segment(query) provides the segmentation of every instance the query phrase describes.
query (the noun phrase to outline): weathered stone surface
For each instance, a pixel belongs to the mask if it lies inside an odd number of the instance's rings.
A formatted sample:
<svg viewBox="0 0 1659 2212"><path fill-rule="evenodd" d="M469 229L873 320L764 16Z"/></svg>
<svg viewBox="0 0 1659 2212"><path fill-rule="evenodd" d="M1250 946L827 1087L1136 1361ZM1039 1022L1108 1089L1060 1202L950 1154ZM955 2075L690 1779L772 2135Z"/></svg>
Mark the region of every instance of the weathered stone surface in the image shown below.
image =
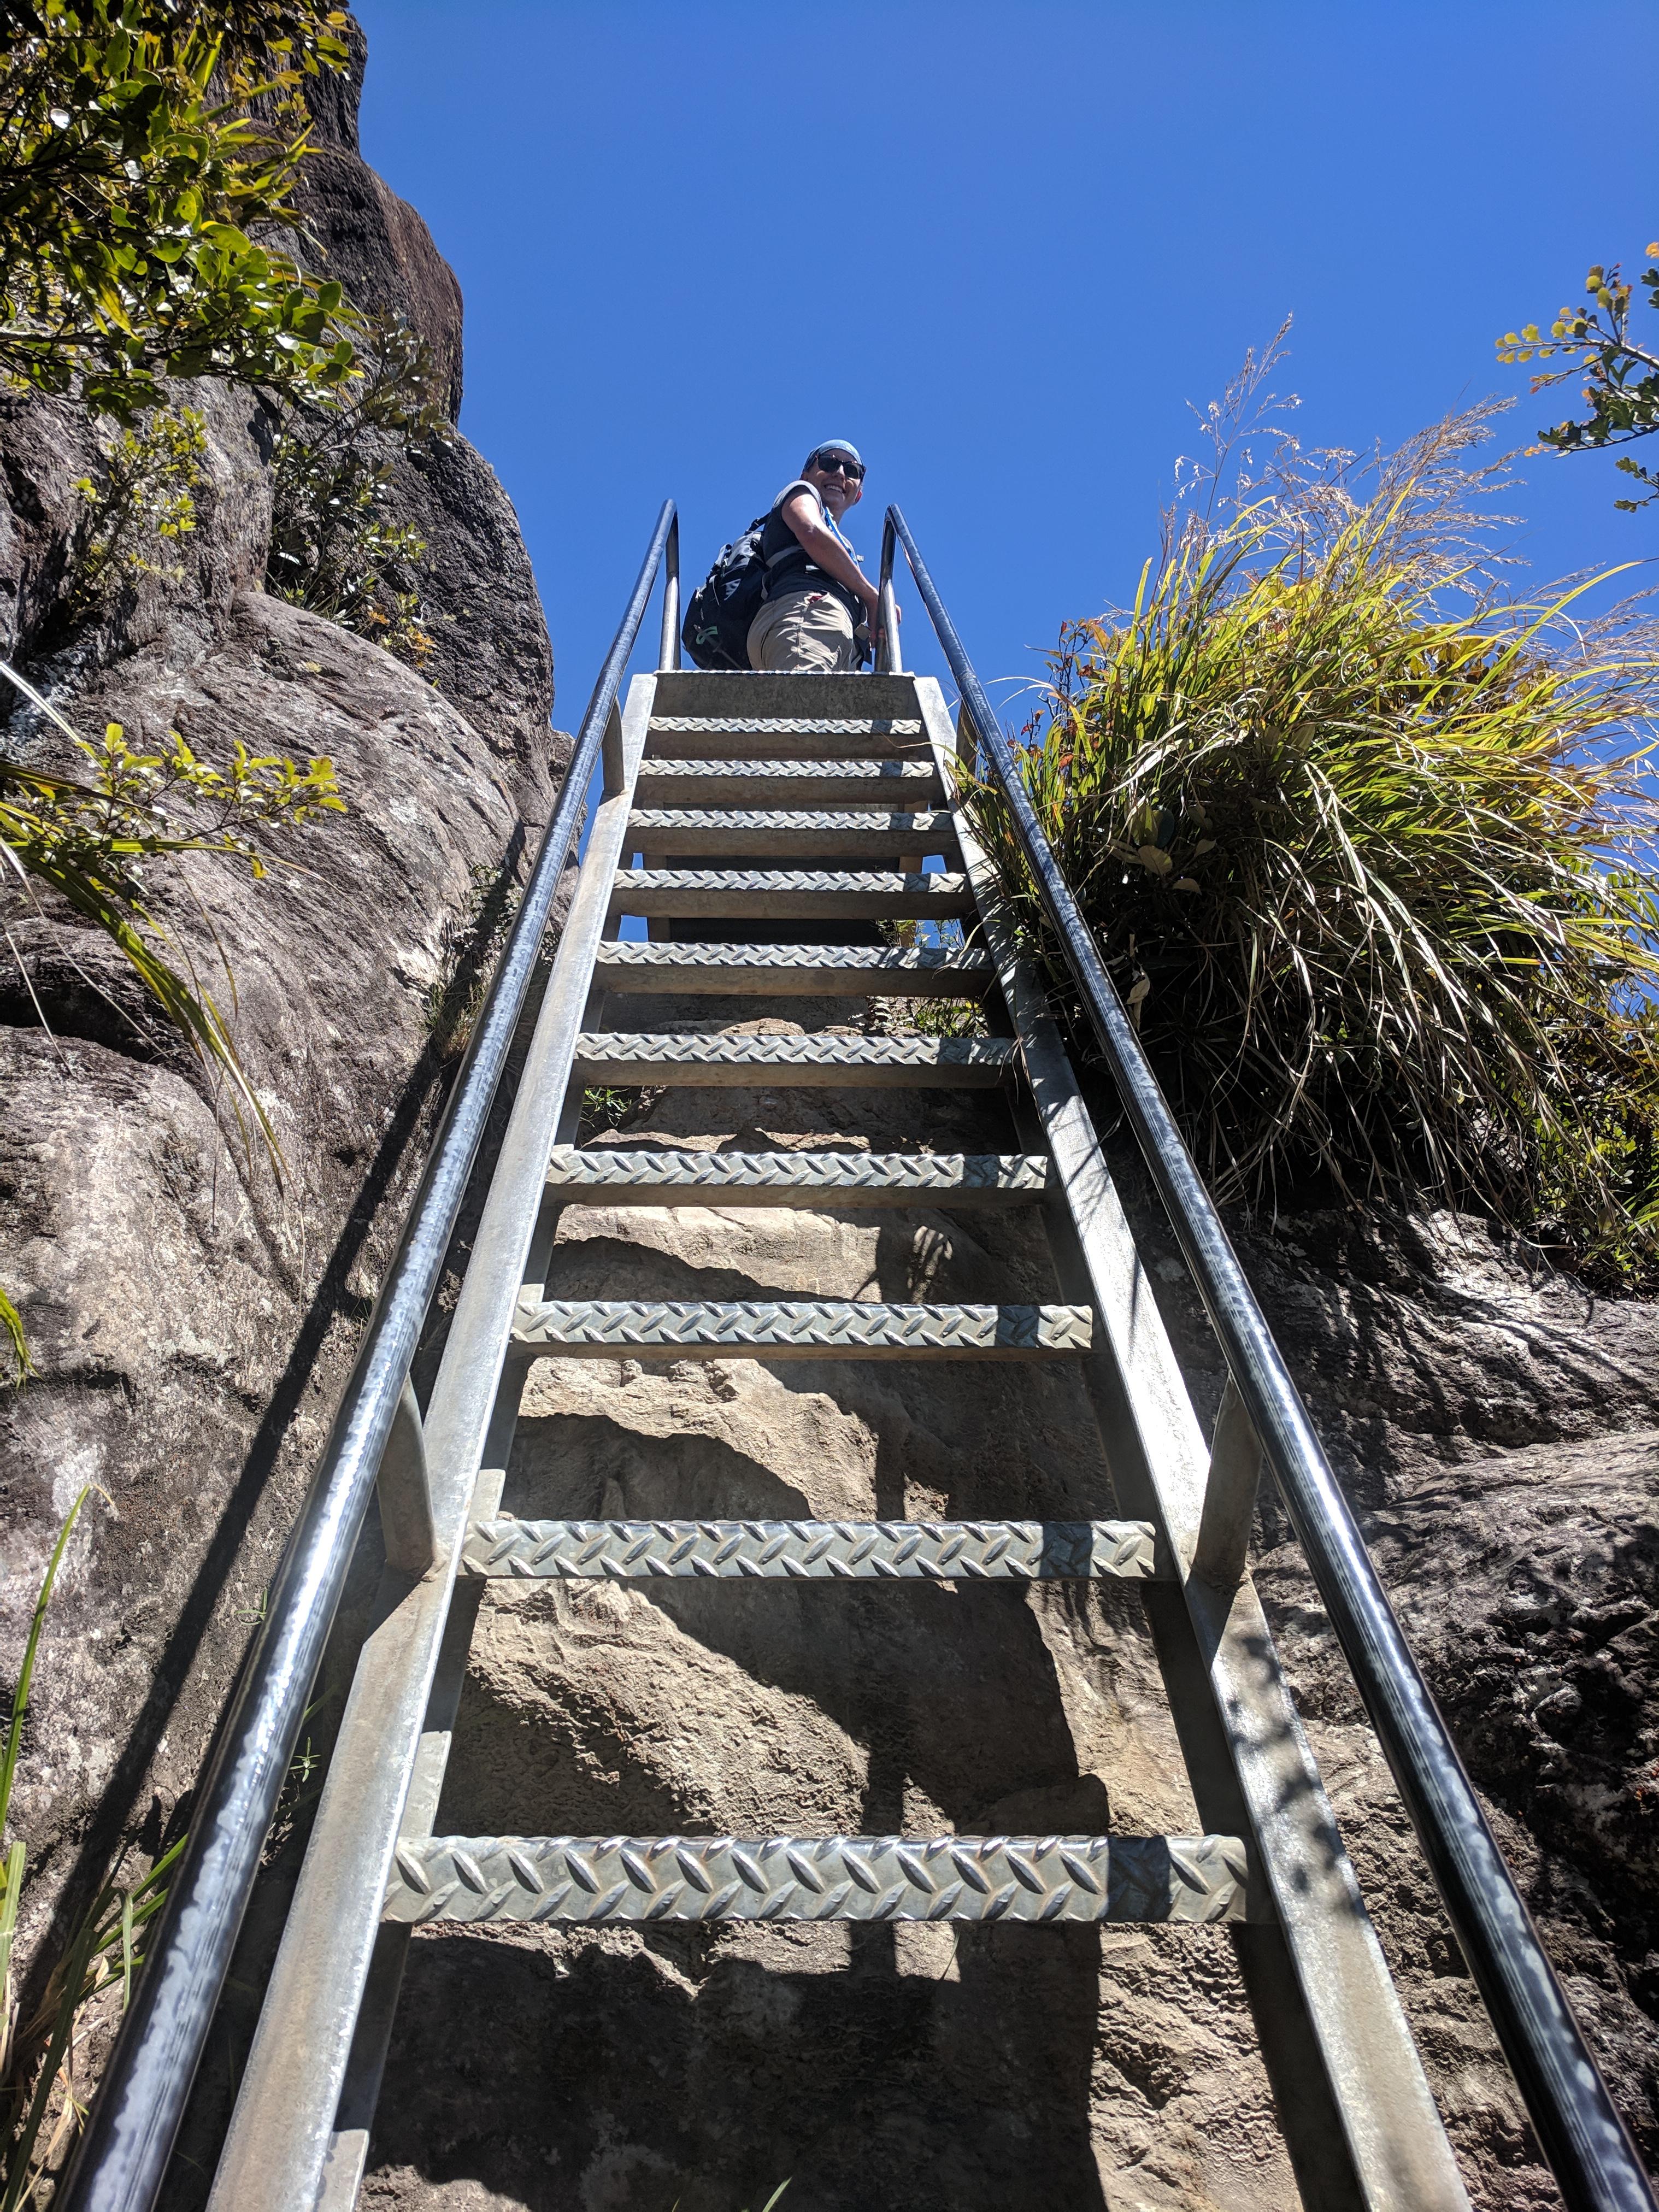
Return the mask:
<svg viewBox="0 0 1659 2212"><path fill-rule="evenodd" d="M55 1899L79 1900L127 1839L152 1850L188 1792L318 1444L434 1097L429 1000L471 879L545 804L549 661L533 586L505 495L465 444L399 469L398 511L426 535L437 693L374 648L259 594L270 495L259 409L207 388L210 482L181 585L150 584L71 634L59 608L90 440L61 403L0 401L0 649L58 685L80 720L333 755L354 813L291 843L300 866L250 896L233 872L204 864L191 878L236 971L238 1038L289 1156L279 1191L106 945L54 910L11 924L52 1038L6 950L0 975L0 1279L22 1303L41 1375L0 1402L0 1661L10 1667L55 1522L85 1480L97 1481L46 1635L17 1805L40 1872L25 1911L31 1957ZM734 1927L425 1932L416 1940L364 2202L408 2212L732 2210L793 2175L789 2205L1287 2212L1298 2203L1233 1940L1213 1930ZM1624 2107L1652 2152L1659 1949L1654 1915L1659 1313L1596 1300L1467 1224L1382 1227L1331 1214L1239 1240L1401 1610ZM1004 1589L501 1583L486 1596L440 1825L453 1832L1192 1832L1199 1826L1139 1595L1115 1584ZM1063 1370L616 1363L543 1364L530 1382L505 1508L544 1516L1082 1517L1115 1507L1078 1379ZM1558 2202L1281 1512L1265 1500L1255 1565L1339 1814L1480 2212L1541 2212ZM1033 1216L631 1210L607 1198L564 1214L549 1297L1051 1301L1056 1291ZM634 1146L1017 1151L997 1100L812 1094L775 1084L716 1094L670 1090L613 1141ZM320 245L365 299L399 307L431 338L459 404L459 298L422 225L357 159L353 89L325 86L313 202ZM628 1025L784 1032L846 1018L832 1001L745 1022L753 1003L628 1000ZM1219 1372L1166 1234L1149 1228L1155 1279L1212 1411ZM212 945L186 902L163 905L212 982ZM0 743L42 744L37 718L17 711ZM174 2169L173 2202L200 2202L202 2172Z"/></svg>
<svg viewBox="0 0 1659 2212"><path fill-rule="evenodd" d="M168 663L185 663L211 650L238 594L258 588L264 569L270 522L270 422L253 395L204 380L174 386L176 400L203 416L207 445L195 494L196 528L169 545L166 562L183 575L142 577L92 605L71 607L66 596L74 553L87 534L87 512L75 483L100 475L100 458L94 428L73 401L0 392L0 657L21 664L38 690L76 689L88 671L139 648L152 647ZM0 740L14 756L27 754L46 741L43 719L7 685L0 700Z"/></svg>
<svg viewBox="0 0 1659 2212"><path fill-rule="evenodd" d="M460 710L491 750L496 769L529 820L543 821L569 752L569 738L547 730L552 696L552 666L544 614L512 504L488 464L463 437L397 460L390 509L398 521L414 526L428 548L418 574L424 623L434 649L427 671L436 688Z"/></svg>
<svg viewBox="0 0 1659 2212"><path fill-rule="evenodd" d="M434 653L428 673L504 760L546 760L551 675L546 628L511 503L486 461L463 437L409 456L396 454L387 515L416 530L427 546L418 584ZM462 386L462 299L459 284L418 213L397 196L361 157L357 118L367 56L366 45L353 25L354 67L347 76L319 77L309 85L315 150L305 167L295 201L306 216L306 230L289 245L310 265L342 281L360 307L399 316L428 342L451 420L459 418ZM531 783L518 795L532 818L544 811L545 786ZM568 755L562 747L552 758L556 769Z"/></svg>
<svg viewBox="0 0 1659 2212"><path fill-rule="evenodd" d="M286 841L293 863L254 890L228 864L192 863L191 880L234 974L238 1046L288 1162L279 1190L258 1147L243 1148L222 1085L216 1098L92 933L55 918L26 922L18 947L53 1036L44 1035L15 976L1 995L0 1276L21 1309L40 1374L1 1401L8 1637L19 1635L54 1525L83 1480L101 1483L110 1503L91 1502L54 1610L35 1689L40 1759L24 1762L19 1804L36 1856L83 1832L112 1843L157 1790L168 1799L185 1790L329 1410L329 1395L386 1235L384 1200L403 1189L441 1075L429 1034L444 973L443 925L466 908L473 868L498 866L514 834L514 814L491 775L491 753L447 702L383 653L312 616L252 592L235 601L218 646L183 667L148 649L115 663L74 702L76 714L155 736L179 726L204 757L220 758L236 739L333 757L352 815ZM176 896L165 903L208 987L231 1005L206 932ZM165 1728L171 1748L151 1774L143 1771ZM167 1720L200 1654L185 1711Z"/></svg>

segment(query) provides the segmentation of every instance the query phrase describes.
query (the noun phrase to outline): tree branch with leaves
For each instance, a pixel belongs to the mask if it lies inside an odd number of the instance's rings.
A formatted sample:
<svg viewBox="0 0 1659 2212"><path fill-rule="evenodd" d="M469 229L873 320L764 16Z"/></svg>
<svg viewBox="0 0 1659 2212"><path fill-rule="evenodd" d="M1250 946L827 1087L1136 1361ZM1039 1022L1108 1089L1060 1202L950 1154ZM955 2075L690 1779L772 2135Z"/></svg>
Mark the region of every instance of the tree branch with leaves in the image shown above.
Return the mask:
<svg viewBox="0 0 1659 2212"><path fill-rule="evenodd" d="M1507 333L1497 342L1498 360L1506 365L1560 359L1563 366L1534 374L1530 389L1535 393L1583 374L1586 417L1570 419L1539 433L1539 447L1565 453L1623 446L1659 431L1659 338L1645 345L1632 335L1632 312L1638 288L1622 280L1620 264L1591 266L1584 281L1588 304L1562 307L1545 337L1535 323ZM1659 498L1659 474L1625 455L1615 465L1648 488L1643 498L1615 500L1619 511L1633 512ZM1638 282L1649 307L1659 311L1659 265L1644 270ZM1647 260L1659 264L1659 240L1646 247Z"/></svg>
<svg viewBox="0 0 1659 2212"><path fill-rule="evenodd" d="M125 420L161 399L161 377L222 376L288 394L328 390L351 374L356 319L337 283L320 280L250 235L255 228L300 227L290 197L310 141L299 94L305 76L347 66L344 14L300 0L40 0L8 9L0 27L0 374L50 392L78 387L88 407Z"/></svg>

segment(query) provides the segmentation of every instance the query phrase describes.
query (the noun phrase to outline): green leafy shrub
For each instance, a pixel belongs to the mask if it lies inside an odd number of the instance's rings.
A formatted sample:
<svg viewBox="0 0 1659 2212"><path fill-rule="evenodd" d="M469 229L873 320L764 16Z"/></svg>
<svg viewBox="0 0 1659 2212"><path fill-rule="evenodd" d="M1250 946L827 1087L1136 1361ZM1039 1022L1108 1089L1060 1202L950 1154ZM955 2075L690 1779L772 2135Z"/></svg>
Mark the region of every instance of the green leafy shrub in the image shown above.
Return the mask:
<svg viewBox="0 0 1659 2212"><path fill-rule="evenodd" d="M929 996L906 1002L908 1025L924 1036L941 1039L969 1038L987 1036L988 1026L981 1002L976 1000L940 998Z"/></svg>
<svg viewBox="0 0 1659 2212"><path fill-rule="evenodd" d="M82 605L96 599L115 586L149 576L174 582L183 580L183 566L165 557L167 549L196 529L195 492L200 483L206 442L204 419L198 410L156 409L141 422L117 427L103 445L103 482L80 478L75 486L88 514L88 529L73 579L73 596Z"/></svg>
<svg viewBox="0 0 1659 2212"><path fill-rule="evenodd" d="M380 317L366 325L356 371L340 386L290 408L274 454L274 514L266 580L269 590L377 641L418 670L429 659L433 642L424 629L415 573L427 550L415 529L397 524L387 513L397 457L453 437L441 409L430 347L401 323Z"/></svg>
<svg viewBox="0 0 1659 2212"><path fill-rule="evenodd" d="M88 408L125 419L163 398L159 378L213 374L289 392L327 389L351 371L353 318L337 284L320 282L248 234L254 227L297 227L290 194L308 142L295 97L304 76L346 66L345 16L304 0L28 0L5 11L0 54L0 374L48 392L79 387ZM275 109L275 120L255 117L256 102Z"/></svg>
<svg viewBox="0 0 1659 2212"><path fill-rule="evenodd" d="M901 1026L935 1038L961 1038L985 1036L988 1026L982 1001L974 999L946 999L927 995L912 1000L872 1000L872 1007L885 1006ZM943 949L960 949L966 941L959 921L924 924L915 918L881 921L877 926L884 942L900 950L912 950L927 941Z"/></svg>
<svg viewBox="0 0 1659 2212"><path fill-rule="evenodd" d="M1440 425L1364 473L1345 455L1303 459L1286 444L1271 476L1172 524L1133 609L1065 630L1046 709L1028 731L1023 769L1036 807L1202 1169L1220 1198L1256 1200L1314 1170L1346 1193L1483 1206L1616 1277L1651 1273L1659 1246L1659 1052L1650 999L1659 969L1649 732L1659 692L1652 627L1628 618L1578 624L1573 590L1513 602L1480 580L1467 448L1488 434L1479 414ZM1033 934L1042 927L999 798L977 784L969 803Z"/></svg>

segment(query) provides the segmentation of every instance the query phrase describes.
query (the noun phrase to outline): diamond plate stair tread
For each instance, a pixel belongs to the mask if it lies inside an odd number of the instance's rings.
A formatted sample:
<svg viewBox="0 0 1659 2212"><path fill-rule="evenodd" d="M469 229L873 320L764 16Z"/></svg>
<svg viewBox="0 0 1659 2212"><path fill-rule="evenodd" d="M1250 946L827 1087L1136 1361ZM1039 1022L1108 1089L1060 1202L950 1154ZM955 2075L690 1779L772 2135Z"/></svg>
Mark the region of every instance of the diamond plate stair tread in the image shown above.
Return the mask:
<svg viewBox="0 0 1659 2212"><path fill-rule="evenodd" d="M937 1155L794 1152L630 1152L560 1146L550 1153L546 1179L550 1190L578 1201L586 1194L601 1194L624 1204L736 1206L976 1206L1032 1202L1047 1188L1048 1164L1045 1156Z"/></svg>
<svg viewBox="0 0 1659 2212"><path fill-rule="evenodd" d="M644 753L647 761L671 755L681 758L814 758L925 756L927 741L918 720L701 717L657 717L649 725Z"/></svg>
<svg viewBox="0 0 1659 2212"><path fill-rule="evenodd" d="M817 740L860 740L877 753L905 747L919 750L927 742L919 717L714 716L653 715L648 723L648 750L659 749L664 740L678 740L689 755L702 757L707 746L724 738L732 739L734 752L746 752L752 744L773 738L785 755L793 755L799 744Z"/></svg>
<svg viewBox="0 0 1659 2212"><path fill-rule="evenodd" d="M673 1359L679 1357L791 1358L1043 1358L1084 1353L1091 1348L1093 1316L1087 1307L1054 1305L902 1305L861 1302L665 1302L546 1301L520 1306L512 1339L520 1349L542 1356Z"/></svg>
<svg viewBox="0 0 1659 2212"><path fill-rule="evenodd" d="M957 855L957 842L954 819L947 809L915 811L641 808L631 816L626 832L628 848L689 856L705 853L731 856L855 858L938 853Z"/></svg>
<svg viewBox="0 0 1659 2212"><path fill-rule="evenodd" d="M1154 1530L1147 1522L999 1521L903 1522L734 1521L605 1522L529 1521L502 1518L471 1522L465 1540L460 1571L471 1577L539 1578L718 1577L722 1578L919 1580L1148 1579L1155 1574Z"/></svg>
<svg viewBox="0 0 1659 2212"><path fill-rule="evenodd" d="M443 1837L399 1843L389 1880L383 1917L400 1923L514 1921L608 1923L720 1920L938 1920L1215 1923L1244 1917L1247 1863L1243 1842L1232 1837L802 1838Z"/></svg>
<svg viewBox="0 0 1659 2212"><path fill-rule="evenodd" d="M587 1080L629 1084L666 1083L672 1085L734 1085L757 1079L798 1087L875 1086L981 1089L996 1086L1017 1061L1013 1042L1005 1038L948 1038L775 1035L748 1036L587 1031L575 1040L575 1072Z"/></svg>
<svg viewBox="0 0 1659 2212"><path fill-rule="evenodd" d="M611 990L766 995L980 996L994 979L993 965L984 951L936 947L912 948L702 943L681 945L611 939L601 944L593 980Z"/></svg>
<svg viewBox="0 0 1659 2212"><path fill-rule="evenodd" d="M827 730L822 722L804 730L782 730L775 723L755 723L750 729L735 728L730 721L717 721L706 730L651 730L646 739L646 760L708 761L844 761L877 759L921 761L927 758L927 741L919 730L869 728L866 723L850 723L845 730Z"/></svg>
<svg viewBox="0 0 1659 2212"><path fill-rule="evenodd" d="M836 808L855 804L884 806L942 799L945 792L931 760L886 759L736 760L727 759L647 761L640 769L635 787L635 805L696 807L721 805L749 809L768 805L788 810L811 805Z"/></svg>
<svg viewBox="0 0 1659 2212"><path fill-rule="evenodd" d="M757 915L779 919L843 918L966 918L977 911L966 875L958 872L919 873L797 870L618 870L613 879L613 913L665 917Z"/></svg>
<svg viewBox="0 0 1659 2212"><path fill-rule="evenodd" d="M921 736L922 725L918 718L852 718L653 716L648 727L653 732L759 734L853 736L878 734Z"/></svg>

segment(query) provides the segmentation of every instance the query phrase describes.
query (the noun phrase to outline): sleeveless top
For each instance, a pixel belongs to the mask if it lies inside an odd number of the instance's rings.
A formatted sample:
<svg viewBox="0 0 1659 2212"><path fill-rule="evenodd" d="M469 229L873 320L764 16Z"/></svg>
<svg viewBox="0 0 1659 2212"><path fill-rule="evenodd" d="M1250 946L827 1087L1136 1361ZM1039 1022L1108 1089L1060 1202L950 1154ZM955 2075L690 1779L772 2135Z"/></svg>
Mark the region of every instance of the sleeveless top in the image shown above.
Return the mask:
<svg viewBox="0 0 1659 2212"><path fill-rule="evenodd" d="M798 493L805 491L818 507L820 522L830 530L856 564L859 558L829 514L817 489L803 478L787 484L775 498L765 519L759 550L768 568L763 597L768 601L797 591L826 591L842 603L854 616L855 624L864 619L865 607L858 594L812 562L781 514L784 505Z"/></svg>

